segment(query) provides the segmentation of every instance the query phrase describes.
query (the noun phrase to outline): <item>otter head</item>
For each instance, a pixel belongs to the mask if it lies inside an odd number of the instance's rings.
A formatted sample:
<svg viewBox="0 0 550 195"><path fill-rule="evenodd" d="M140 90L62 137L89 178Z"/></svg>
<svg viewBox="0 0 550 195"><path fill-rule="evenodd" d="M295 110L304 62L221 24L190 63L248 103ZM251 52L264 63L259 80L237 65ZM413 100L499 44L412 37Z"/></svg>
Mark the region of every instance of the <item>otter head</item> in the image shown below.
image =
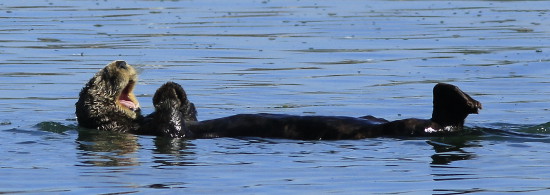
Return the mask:
<svg viewBox="0 0 550 195"><path fill-rule="evenodd" d="M85 86L80 93L79 99L76 104L76 113L79 124L83 126L102 130L121 131L130 131L137 127L134 121L140 117L140 106L133 92L137 79L137 74L135 69L122 60L118 60L110 63L98 72Z"/></svg>

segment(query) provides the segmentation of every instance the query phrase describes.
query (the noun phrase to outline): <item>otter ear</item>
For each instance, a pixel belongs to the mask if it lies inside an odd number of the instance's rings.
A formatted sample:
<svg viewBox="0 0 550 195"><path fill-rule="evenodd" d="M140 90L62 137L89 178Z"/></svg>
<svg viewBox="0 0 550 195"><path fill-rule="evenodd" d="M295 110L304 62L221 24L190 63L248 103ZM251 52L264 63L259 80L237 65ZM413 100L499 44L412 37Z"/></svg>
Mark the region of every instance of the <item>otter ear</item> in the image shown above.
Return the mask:
<svg viewBox="0 0 550 195"><path fill-rule="evenodd" d="M464 121L468 114L477 114L482 107L481 103L471 97L456 86L450 84L442 83L438 83L433 90L433 107L432 120L436 121L442 125L463 125Z"/></svg>

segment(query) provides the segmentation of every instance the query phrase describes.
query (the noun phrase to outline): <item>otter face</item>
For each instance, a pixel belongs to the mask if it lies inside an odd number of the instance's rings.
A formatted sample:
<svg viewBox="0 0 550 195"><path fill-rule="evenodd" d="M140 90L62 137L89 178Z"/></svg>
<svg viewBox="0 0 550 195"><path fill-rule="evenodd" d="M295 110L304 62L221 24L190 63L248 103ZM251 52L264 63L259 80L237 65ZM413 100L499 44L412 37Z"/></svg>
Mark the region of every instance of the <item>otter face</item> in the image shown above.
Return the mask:
<svg viewBox="0 0 550 195"><path fill-rule="evenodd" d="M126 113L133 118L137 117L136 116L135 111L140 110L139 104L133 92L135 85L137 81L137 74L134 68L129 65L125 61L117 60L119 61L114 61L109 64L97 74L101 74L100 80L97 80L97 82L102 83L109 83L109 85L105 86L105 89L109 90L109 94L114 94L113 97L115 98L114 103L116 103L116 107L120 110Z"/></svg>
<svg viewBox="0 0 550 195"><path fill-rule="evenodd" d="M135 69L122 60L118 60L110 63L98 72L86 85L82 90L78 101L76 104L76 113L79 124L83 126L102 130L123 131L129 131L133 129L135 125L133 121L140 116L140 106L133 92L137 79L137 74Z"/></svg>

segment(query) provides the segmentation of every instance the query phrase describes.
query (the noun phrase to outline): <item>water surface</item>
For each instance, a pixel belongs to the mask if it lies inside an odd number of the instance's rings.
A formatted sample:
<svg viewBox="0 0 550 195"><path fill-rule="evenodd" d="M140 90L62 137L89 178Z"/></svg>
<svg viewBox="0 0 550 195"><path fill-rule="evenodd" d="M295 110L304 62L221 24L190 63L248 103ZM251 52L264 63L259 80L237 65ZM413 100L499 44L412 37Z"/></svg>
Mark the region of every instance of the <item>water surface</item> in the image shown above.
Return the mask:
<svg viewBox="0 0 550 195"><path fill-rule="evenodd" d="M270 194L303 192L307 193L376 194L462 194L484 192L490 194L521 192L548 193L550 188L549 128L550 26L547 1L278 1L70 1L4 1L0 6L0 193L227 193ZM466 122L472 135L451 137L405 138L385 138L333 141L308 141L252 138L228 138L197 140L183 140L90 131L76 127L74 108L78 93L88 79L108 62L119 59L126 60L140 71L140 79L136 91L145 113L152 112L151 96L157 88L168 80L182 84L199 111L199 121L236 114L264 112L309 115L377 116L392 120L412 117L429 118L431 113L431 89L438 81L455 84L483 103L484 108L479 115L471 115Z"/></svg>

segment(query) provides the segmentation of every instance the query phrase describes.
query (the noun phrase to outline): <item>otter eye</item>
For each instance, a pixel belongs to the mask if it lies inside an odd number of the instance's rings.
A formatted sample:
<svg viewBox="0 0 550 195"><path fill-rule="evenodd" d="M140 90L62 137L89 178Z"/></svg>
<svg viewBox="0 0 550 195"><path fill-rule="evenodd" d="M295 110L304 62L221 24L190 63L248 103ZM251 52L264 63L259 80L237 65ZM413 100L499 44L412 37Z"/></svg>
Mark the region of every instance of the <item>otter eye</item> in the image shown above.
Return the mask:
<svg viewBox="0 0 550 195"><path fill-rule="evenodd" d="M122 61L116 61L115 63L116 67L120 68L125 69L127 68L127 64L126 62L121 60Z"/></svg>

